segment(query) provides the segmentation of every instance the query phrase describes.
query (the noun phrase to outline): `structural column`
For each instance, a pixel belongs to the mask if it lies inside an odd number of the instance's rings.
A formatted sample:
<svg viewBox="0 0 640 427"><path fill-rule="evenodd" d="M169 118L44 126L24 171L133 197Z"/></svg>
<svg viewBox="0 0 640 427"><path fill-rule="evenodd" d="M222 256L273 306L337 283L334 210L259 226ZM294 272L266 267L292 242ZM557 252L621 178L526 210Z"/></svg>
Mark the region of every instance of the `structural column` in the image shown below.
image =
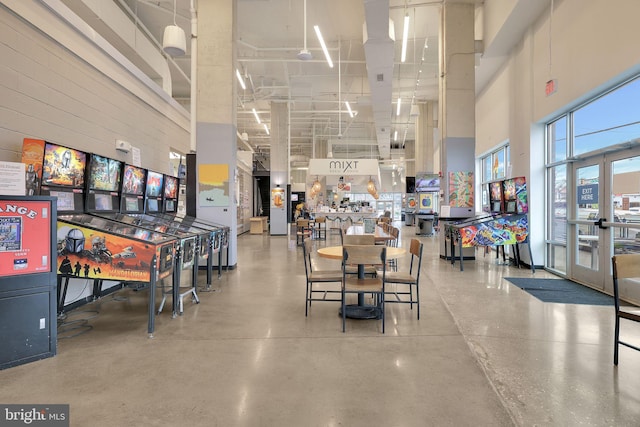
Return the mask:
<svg viewBox="0 0 640 427"><path fill-rule="evenodd" d="M438 119L441 138L440 167L444 175L443 184L444 196L443 205L451 205L451 217L462 217L474 215L473 179L469 184L466 192L462 190L465 185L457 185L455 189L450 186L450 173L456 173L454 181L458 183L472 175L475 169L475 79L474 4L445 2L442 7L440 43L440 62L441 78L439 88L439 110Z"/></svg>
<svg viewBox="0 0 640 427"><path fill-rule="evenodd" d="M198 178L197 217L231 227L228 265L233 266L237 263L237 212L236 187L237 165L236 92L236 87L234 83L235 57L235 26L236 2L224 0L209 0L198 2L197 77L196 110L191 112L196 115L196 153ZM202 198L201 192L212 185L224 187L224 196L216 200L216 197ZM226 176L218 177L218 171L227 171ZM207 172L208 176L200 176L201 172ZM212 179L219 182L206 182Z"/></svg>
<svg viewBox="0 0 640 427"><path fill-rule="evenodd" d="M439 172L439 159L434 158L436 155L434 143L434 130L436 126L436 121L434 118L436 111L437 103L430 101L426 103L418 104L419 110L419 115L416 124L416 138L414 150L415 168L412 175L408 173L409 176L415 176L416 173L421 172L435 173Z"/></svg>
<svg viewBox="0 0 640 427"><path fill-rule="evenodd" d="M289 179L289 110L287 102L271 102L271 130L270 134L271 138L270 163L270 189L281 188L286 189ZM270 212L270 235L286 235L288 231L287 207L289 204L289 200L285 200L281 207L275 206L272 201Z"/></svg>

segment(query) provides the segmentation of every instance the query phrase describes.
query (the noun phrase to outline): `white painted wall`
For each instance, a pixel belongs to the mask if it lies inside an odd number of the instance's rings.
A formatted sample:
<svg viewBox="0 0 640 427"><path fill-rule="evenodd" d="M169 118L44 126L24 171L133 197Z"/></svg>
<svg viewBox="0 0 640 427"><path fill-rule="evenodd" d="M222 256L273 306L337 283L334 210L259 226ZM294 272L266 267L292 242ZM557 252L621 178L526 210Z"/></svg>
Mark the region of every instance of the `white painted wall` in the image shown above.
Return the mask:
<svg viewBox="0 0 640 427"><path fill-rule="evenodd" d="M159 87L130 64L119 61L98 45L98 41L79 36L76 29L38 2L33 1L9 2L16 6L11 11L5 2L0 8L0 54L3 59L0 64L0 160L20 161L23 137L36 138L122 160L131 162L131 154L122 154L115 150L115 139L122 139L141 149L142 167L166 173L170 172L168 165L170 147L182 152L189 152L189 114Z"/></svg>
<svg viewBox="0 0 640 427"><path fill-rule="evenodd" d="M542 264L544 251L544 209L540 209L544 204L544 122L640 72L637 42L640 38L640 28L636 22L640 12L640 3L636 0L617 0L613 8L611 3L603 1L564 0L556 1L549 32L550 10L546 10L535 24L531 26L510 53L507 61L478 96L476 102L476 154L483 153L505 140L510 140L513 176L527 176L529 188L532 249L535 263ZM484 13L488 37L492 37L497 31L494 27L504 18L505 10L487 7ZM545 82L553 78L558 80L558 91L549 97L545 96ZM488 3L496 6L496 0ZM507 6L512 2L504 0Z"/></svg>

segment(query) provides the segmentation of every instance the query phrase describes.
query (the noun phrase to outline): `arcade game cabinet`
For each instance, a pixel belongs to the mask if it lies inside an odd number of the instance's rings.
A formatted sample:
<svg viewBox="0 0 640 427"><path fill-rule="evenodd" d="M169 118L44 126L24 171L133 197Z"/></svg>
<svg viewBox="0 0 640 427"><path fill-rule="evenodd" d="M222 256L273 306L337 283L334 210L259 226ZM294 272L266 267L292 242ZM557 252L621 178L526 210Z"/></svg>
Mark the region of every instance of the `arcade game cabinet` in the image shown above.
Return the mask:
<svg viewBox="0 0 640 427"><path fill-rule="evenodd" d="M144 205L156 209L162 206L163 175L158 173L129 165L125 165L122 182L122 200L121 205L126 213L119 213L115 211L92 211L90 214L140 228L165 234L175 237L179 243L176 253L174 277L172 292L175 304L173 306L173 315L182 314L184 296L191 294L194 302L199 303L197 292L198 250L203 245L205 254L207 250L209 233L201 230L189 230L174 223L161 221L154 217L144 214ZM186 292L180 292L181 270L192 269L191 285ZM92 170L90 166L89 170L90 174Z"/></svg>
<svg viewBox="0 0 640 427"><path fill-rule="evenodd" d="M56 252L55 241L51 238L56 225L56 212L55 199L51 197L29 196L0 196L0 326L0 370L33 361L54 356L57 351L56 296L56 266L53 258Z"/></svg>

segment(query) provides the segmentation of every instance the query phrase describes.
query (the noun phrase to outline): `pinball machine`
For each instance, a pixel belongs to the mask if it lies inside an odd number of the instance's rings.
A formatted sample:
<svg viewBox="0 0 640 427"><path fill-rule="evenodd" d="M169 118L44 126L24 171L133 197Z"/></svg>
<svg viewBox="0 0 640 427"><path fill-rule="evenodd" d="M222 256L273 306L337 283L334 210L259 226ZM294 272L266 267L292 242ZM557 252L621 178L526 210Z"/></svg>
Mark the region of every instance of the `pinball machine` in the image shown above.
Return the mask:
<svg viewBox="0 0 640 427"><path fill-rule="evenodd" d="M528 208L528 200L525 177L518 177L489 183L489 213L462 221L447 224L451 253L451 260L454 264L456 257L456 245L459 249L460 270L463 270L463 261L462 250L469 247L480 246L502 248L504 257L504 246L513 245L516 264L519 268L521 262L519 244L526 244L531 262L531 269L535 271L532 255L529 243Z"/></svg>
<svg viewBox="0 0 640 427"><path fill-rule="evenodd" d="M93 282L93 295L85 301L96 299L102 294L99 284L105 281L112 281L141 289L149 288L147 333L152 337L155 329L155 309L156 283L172 275L177 242L175 237L130 226L113 221L97 218L85 213L86 189L85 180L87 168L88 154L82 151L42 141L42 174L39 188L42 195L56 197L57 218L55 235L57 283L57 312L59 316L64 312L66 293L71 281ZM94 197L90 203L107 206L114 196L110 188L99 190L108 197ZM107 173L116 179L118 174L108 169Z"/></svg>
<svg viewBox="0 0 640 427"><path fill-rule="evenodd" d="M174 222L162 220L144 213L146 209L153 211L161 209L163 200L163 191L164 175L156 172L150 171L130 165L124 165L121 188L120 213L117 209L105 210L95 210L88 212L92 215L148 230L162 233L175 237L178 242L175 263L174 280L172 289L173 305L173 315L182 314L183 310L183 299L190 294L194 303L199 303L199 298L197 294L197 277L200 252L207 258L209 250L210 231L190 227L186 227ZM183 270L191 270L191 286L181 291L181 274ZM90 175L89 182L93 181ZM89 168L90 174L93 168Z"/></svg>
<svg viewBox="0 0 640 427"><path fill-rule="evenodd" d="M177 214L178 196L178 191L179 183L178 178L167 175L165 175L165 187L162 213L149 209L147 213L163 220L178 223L185 227L192 227L210 232L209 249L209 255L206 259L207 269L207 290L210 287L213 262L213 255L218 253L218 278L221 278L222 266L222 248L228 249L228 227L224 227L220 225L197 220L195 218L182 216Z"/></svg>

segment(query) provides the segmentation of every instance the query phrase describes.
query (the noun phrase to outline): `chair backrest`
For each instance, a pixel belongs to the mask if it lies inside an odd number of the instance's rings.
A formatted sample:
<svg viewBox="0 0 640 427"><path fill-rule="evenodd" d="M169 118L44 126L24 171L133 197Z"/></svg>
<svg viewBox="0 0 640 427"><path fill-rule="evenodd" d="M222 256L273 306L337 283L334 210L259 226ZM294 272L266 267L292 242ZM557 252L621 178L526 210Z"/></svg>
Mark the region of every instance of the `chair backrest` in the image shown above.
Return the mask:
<svg viewBox="0 0 640 427"><path fill-rule="evenodd" d="M612 258L614 293L615 310L618 311L620 306L619 299L619 295L618 280L621 279L640 278L640 253L635 253L633 254L625 254L617 255L612 257Z"/></svg>
<svg viewBox="0 0 640 427"><path fill-rule="evenodd" d="M342 262L343 273L347 264L352 264L381 265L383 280L386 272L386 247L378 245L354 245L346 244L342 246L343 250L343 264Z"/></svg>
<svg viewBox="0 0 640 427"><path fill-rule="evenodd" d="M317 224L325 223L326 221L326 217L317 217L316 216L315 221Z"/></svg>
<svg viewBox="0 0 640 427"><path fill-rule="evenodd" d="M394 238L392 239L387 240L387 246L396 247L398 247L399 231L399 229L395 227L391 226L389 229L388 234Z"/></svg>
<svg viewBox="0 0 640 427"><path fill-rule="evenodd" d="M375 245L375 236L371 234L355 235L344 234L343 237L343 245Z"/></svg>
<svg viewBox="0 0 640 427"><path fill-rule="evenodd" d="M412 256L410 266L410 274L413 274L414 265L414 261L416 261L416 266L417 270L416 275L416 281L420 280L419 279L421 268L421 261L423 248L424 244L417 239L411 239L409 251Z"/></svg>
<svg viewBox="0 0 640 427"><path fill-rule="evenodd" d="M302 228L309 227L309 222L311 222L307 219L297 219L296 224L298 228Z"/></svg>
<svg viewBox="0 0 640 427"><path fill-rule="evenodd" d="M311 272L312 272L311 261L311 257L312 245L311 240L307 238L308 239L304 239L303 244L303 251L305 267L305 273L308 279Z"/></svg>

